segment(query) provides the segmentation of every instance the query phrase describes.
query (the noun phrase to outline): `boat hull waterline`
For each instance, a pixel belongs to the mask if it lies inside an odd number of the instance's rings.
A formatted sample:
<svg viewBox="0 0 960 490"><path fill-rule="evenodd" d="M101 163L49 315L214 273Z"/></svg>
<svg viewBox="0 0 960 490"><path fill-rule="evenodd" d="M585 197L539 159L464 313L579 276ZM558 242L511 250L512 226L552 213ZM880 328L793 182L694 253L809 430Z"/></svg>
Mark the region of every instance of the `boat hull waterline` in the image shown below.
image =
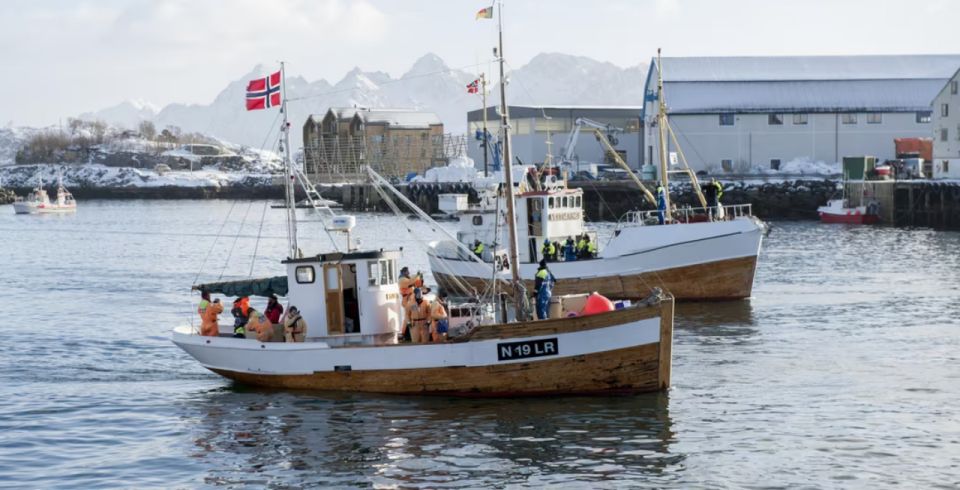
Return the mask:
<svg viewBox="0 0 960 490"><path fill-rule="evenodd" d="M762 228L751 219L717 223L698 223L694 224L634 227L622 230L601 253L600 258L567 262L550 262L547 266L556 279L554 294L573 294L586 291L595 291L612 299L636 299L645 296L651 288L658 287L669 292L679 301L744 299L751 296L757 261L763 235ZM454 258L442 256L434 246L428 253L431 269L438 283L450 291L459 291L458 280L481 292L493 273L492 265L460 257ZM538 265L526 263L520 266L521 277L533 278ZM686 233L686 237L667 236L671 233ZM532 290L533 281L526 280L528 290Z"/></svg>
<svg viewBox="0 0 960 490"><path fill-rule="evenodd" d="M673 301L668 297L656 306L636 307L590 316L478 327L467 341L433 344L403 344L330 348L323 342L287 343L261 343L253 340L224 337L202 337L190 332L189 326L174 330L173 341L208 369L227 378L253 386L303 390L487 397L581 394L628 394L661 390L669 387L672 347Z"/></svg>

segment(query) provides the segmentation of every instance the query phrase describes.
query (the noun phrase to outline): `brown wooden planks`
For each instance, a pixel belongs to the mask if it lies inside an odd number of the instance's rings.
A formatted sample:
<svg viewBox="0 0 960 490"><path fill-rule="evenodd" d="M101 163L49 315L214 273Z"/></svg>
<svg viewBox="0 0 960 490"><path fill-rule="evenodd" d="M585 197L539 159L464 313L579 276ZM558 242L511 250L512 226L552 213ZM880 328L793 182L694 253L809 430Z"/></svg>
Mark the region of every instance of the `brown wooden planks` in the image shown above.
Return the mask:
<svg viewBox="0 0 960 490"><path fill-rule="evenodd" d="M474 367L444 367L417 369L328 372L318 372L311 375L269 375L212 369L216 373L245 384L268 387L324 391L339 391L405 394L426 394L493 397L494 396L631 393L661 390L660 369L661 348L658 343L592 354L555 359Z"/></svg>
<svg viewBox="0 0 960 490"><path fill-rule="evenodd" d="M753 256L719 261L639 274L583 278L559 279L553 291L553 295L575 294L595 291L612 299L635 299L645 297L653 287L659 287L671 293L678 300L729 300L747 298L751 294L757 258ZM486 285L485 279L461 277L461 280L477 290L483 290ZM434 271L434 276L439 284L450 289L452 284L449 274ZM525 280L528 290L532 290L533 280Z"/></svg>

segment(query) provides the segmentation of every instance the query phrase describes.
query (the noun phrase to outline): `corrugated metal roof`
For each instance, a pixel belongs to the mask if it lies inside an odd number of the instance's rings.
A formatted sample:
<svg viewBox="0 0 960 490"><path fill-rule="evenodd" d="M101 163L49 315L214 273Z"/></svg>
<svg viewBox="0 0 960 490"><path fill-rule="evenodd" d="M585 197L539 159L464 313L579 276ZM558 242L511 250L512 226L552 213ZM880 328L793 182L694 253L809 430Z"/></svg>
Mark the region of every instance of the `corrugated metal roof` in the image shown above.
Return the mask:
<svg viewBox="0 0 960 490"><path fill-rule="evenodd" d="M942 80L930 79L914 80L842 80L820 81L752 82L674 82L665 84L666 101L669 114L736 112L902 112L930 110L930 103L943 85Z"/></svg>
<svg viewBox="0 0 960 490"><path fill-rule="evenodd" d="M929 110L931 102L950 76L960 67L960 55L879 55L873 56L732 57L663 58L664 86L669 113L760 112L900 112ZM652 63L648 81L648 90L656 88L656 68Z"/></svg>
<svg viewBox="0 0 960 490"><path fill-rule="evenodd" d="M960 67L960 54L948 55L890 55L834 56L758 57L662 57L664 81L765 81L902 79L947 79ZM654 69L655 57L650 66Z"/></svg>

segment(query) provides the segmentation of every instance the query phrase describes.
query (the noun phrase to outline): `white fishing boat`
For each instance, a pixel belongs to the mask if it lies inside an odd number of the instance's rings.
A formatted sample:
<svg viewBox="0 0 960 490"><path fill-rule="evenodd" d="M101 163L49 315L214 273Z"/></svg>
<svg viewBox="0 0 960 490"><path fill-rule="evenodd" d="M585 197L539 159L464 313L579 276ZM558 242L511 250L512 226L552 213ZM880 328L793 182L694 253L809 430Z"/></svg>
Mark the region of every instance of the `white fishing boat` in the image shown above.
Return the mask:
<svg viewBox="0 0 960 490"><path fill-rule="evenodd" d="M16 214L46 214L75 212L77 208L77 204L73 196L62 184L62 174L58 178L57 197L55 201L51 201L46 191L43 187L42 177L38 174L37 178L38 184L36 188L24 198L18 197L13 204L14 208Z"/></svg>
<svg viewBox="0 0 960 490"><path fill-rule="evenodd" d="M765 226L753 215L750 204L709 207L700 190L696 175L687 168L672 171L665 150L667 144L661 144L660 173L664 188L669 189L668 177L675 173L687 174L702 206L672 209L668 190L665 194L665 209L662 225L657 211L631 212L624 216L610 240L598 244L598 233L584 224L583 195L581 189L571 189L551 177L536 189L527 184L540 179L522 179L516 198L517 212L514 219L519 235L519 271L522 278L533 278L546 241L561 246L571 237L575 242L585 234L596 247L595 253L572 260L556 259L548 265L557 280L555 291L561 295L585 290L598 292L610 298L639 298L645 296L651 287L664 288L679 300L730 300L750 297ZM441 209L461 217L456 240L436 242L428 253L431 268L442 288L463 281L479 289L491 277L505 277L511 274L499 230L507 224L508 193L503 188L481 192L480 204L468 205L466 195L441 195ZM667 120L661 76L659 126L662 141L673 133ZM608 151L628 173L652 204L657 204L654 196L608 145ZM461 252L463 243L470 246L478 242L484 245L480 262ZM594 130L599 141L606 143L604 133Z"/></svg>
<svg viewBox="0 0 960 490"><path fill-rule="evenodd" d="M287 143L287 223L289 246L285 275L265 279L201 284L194 289L233 296L278 294L286 297L308 324L305 342L262 342L252 338L234 338L232 328L221 325L216 335L204 336L193 326L178 326L171 335L173 342L211 371L244 384L277 388L361 392L474 396L516 396L574 394L620 394L663 390L669 388L672 353L673 301L671 296L652 289L644 302L596 313L573 307L581 297L559 298L548 319L529 320L524 287L515 273L511 280L516 321L491 324L476 322L448 341L422 344L397 343L402 320L400 291L397 279L399 250L353 250L348 237L353 220L340 216L332 227L348 233L346 249L303 257L298 248L289 148ZM283 100L283 136L289 142L286 104ZM516 232L511 226L512 250L516 250ZM563 300L568 299L571 311L564 311ZM509 145L504 150L509 163ZM508 258L516 263L515 252ZM501 41L501 79L503 66Z"/></svg>

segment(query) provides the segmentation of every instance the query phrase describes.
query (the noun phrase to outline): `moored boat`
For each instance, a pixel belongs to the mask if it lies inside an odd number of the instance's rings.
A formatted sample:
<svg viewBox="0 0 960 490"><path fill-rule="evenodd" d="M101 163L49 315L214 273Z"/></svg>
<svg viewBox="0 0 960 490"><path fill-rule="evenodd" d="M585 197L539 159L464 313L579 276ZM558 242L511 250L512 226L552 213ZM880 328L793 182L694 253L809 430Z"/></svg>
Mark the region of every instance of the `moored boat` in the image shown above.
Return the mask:
<svg viewBox="0 0 960 490"><path fill-rule="evenodd" d="M33 191L24 198L18 197L13 204L14 208L16 214L47 214L56 213L75 212L77 208L77 204L71 193L62 185L62 175L58 178L57 197L55 201L51 201L46 191L43 187L42 179L38 174L38 185Z"/></svg>
<svg viewBox="0 0 960 490"><path fill-rule="evenodd" d="M834 199L828 201L826 206L818 207L818 213L822 222L827 223L868 224L876 224L880 222L879 209L879 205L875 202L869 202L865 205L855 206L850 206L847 199Z"/></svg>

